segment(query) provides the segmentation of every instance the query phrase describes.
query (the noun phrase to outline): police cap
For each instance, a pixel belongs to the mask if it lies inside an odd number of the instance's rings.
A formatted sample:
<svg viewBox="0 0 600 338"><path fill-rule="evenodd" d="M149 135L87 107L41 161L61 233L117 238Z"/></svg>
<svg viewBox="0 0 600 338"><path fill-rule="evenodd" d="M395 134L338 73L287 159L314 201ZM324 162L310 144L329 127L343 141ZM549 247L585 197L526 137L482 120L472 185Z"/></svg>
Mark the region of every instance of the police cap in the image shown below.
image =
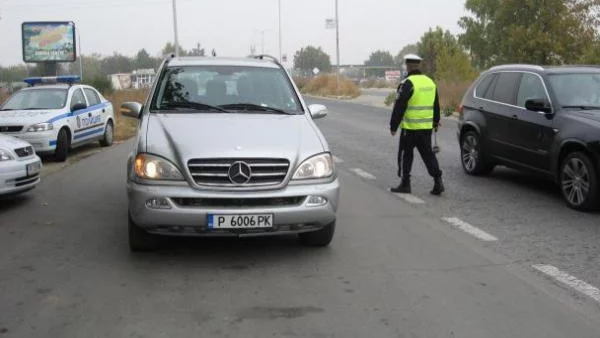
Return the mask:
<svg viewBox="0 0 600 338"><path fill-rule="evenodd" d="M415 54L408 54L404 56L405 63L410 64L408 63L415 64L419 64L422 60L423 59L419 56Z"/></svg>

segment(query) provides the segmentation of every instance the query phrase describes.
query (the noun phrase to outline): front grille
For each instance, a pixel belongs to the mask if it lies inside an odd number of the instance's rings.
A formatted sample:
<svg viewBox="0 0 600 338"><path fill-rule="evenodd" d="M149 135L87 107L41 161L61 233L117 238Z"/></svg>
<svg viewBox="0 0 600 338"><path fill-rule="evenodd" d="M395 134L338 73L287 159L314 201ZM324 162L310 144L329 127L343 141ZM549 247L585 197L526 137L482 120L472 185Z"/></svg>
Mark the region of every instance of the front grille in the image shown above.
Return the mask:
<svg viewBox="0 0 600 338"><path fill-rule="evenodd" d="M288 172L290 166L289 161L285 159L243 158L220 158L218 159L193 159L188 162L188 168L196 183L200 185L211 186L239 187L256 186L268 186L281 184L284 180ZM251 171L250 176L247 182L239 183L233 183L230 177L229 172L231 167L238 162L248 165Z"/></svg>
<svg viewBox="0 0 600 338"><path fill-rule="evenodd" d="M23 128L23 126L0 126L0 132L20 132Z"/></svg>
<svg viewBox="0 0 600 338"><path fill-rule="evenodd" d="M240 207L280 207L300 205L306 198L306 196L296 196L294 197L270 198L174 198L171 200L179 206L186 207L210 207L217 208Z"/></svg>
<svg viewBox="0 0 600 338"><path fill-rule="evenodd" d="M30 156L34 154L34 151L32 147L31 146L27 146L27 147L15 149L15 153L20 157L26 157Z"/></svg>
<svg viewBox="0 0 600 338"><path fill-rule="evenodd" d="M18 187L27 185L33 183L38 179L39 175L40 174L37 174L32 176L19 178L15 180L15 186Z"/></svg>

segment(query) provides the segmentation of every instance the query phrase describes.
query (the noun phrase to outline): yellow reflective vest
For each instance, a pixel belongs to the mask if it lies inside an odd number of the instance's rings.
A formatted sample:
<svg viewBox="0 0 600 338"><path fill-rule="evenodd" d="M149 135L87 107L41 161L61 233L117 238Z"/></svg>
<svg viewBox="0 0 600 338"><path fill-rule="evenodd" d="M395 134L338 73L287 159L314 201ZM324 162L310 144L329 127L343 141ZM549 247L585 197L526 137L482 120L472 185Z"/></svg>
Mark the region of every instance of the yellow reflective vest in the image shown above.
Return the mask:
<svg viewBox="0 0 600 338"><path fill-rule="evenodd" d="M401 128L409 130L424 130L433 128L434 110L434 106L436 90L436 83L426 75L419 74L409 76L406 80L410 80L413 85L413 93L408 102L406 110L401 123Z"/></svg>

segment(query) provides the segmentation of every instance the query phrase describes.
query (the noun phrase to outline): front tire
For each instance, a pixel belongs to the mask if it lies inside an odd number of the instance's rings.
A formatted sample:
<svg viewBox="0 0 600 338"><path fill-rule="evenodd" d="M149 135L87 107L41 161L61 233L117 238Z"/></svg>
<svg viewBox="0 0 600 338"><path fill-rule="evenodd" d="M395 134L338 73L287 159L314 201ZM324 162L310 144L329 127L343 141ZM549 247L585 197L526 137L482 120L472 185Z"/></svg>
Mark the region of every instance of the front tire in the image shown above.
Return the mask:
<svg viewBox="0 0 600 338"><path fill-rule="evenodd" d="M563 196L568 206L576 210L583 211L596 210L599 206L599 195L600 195L598 178L595 166L589 156L581 152L573 152L564 159L561 165L559 182Z"/></svg>
<svg viewBox="0 0 600 338"><path fill-rule="evenodd" d="M130 252L146 252L155 250L158 246L158 239L153 235L142 229L135 224L129 215L128 228L129 242Z"/></svg>
<svg viewBox="0 0 600 338"><path fill-rule="evenodd" d="M56 161L61 162L63 162L67 160L69 148L69 136L67 130L63 128L63 129L60 130L58 134L56 147L54 156Z"/></svg>
<svg viewBox="0 0 600 338"><path fill-rule="evenodd" d="M461 138L460 152L461 154L461 163L464 170L467 174L475 176L488 175L493 171L494 165L488 161L483 153L479 134L474 131L467 131Z"/></svg>
<svg viewBox="0 0 600 338"><path fill-rule="evenodd" d="M114 140L114 127L112 121L109 121L106 126L103 138L100 142L101 147L108 147L112 145Z"/></svg>
<svg viewBox="0 0 600 338"><path fill-rule="evenodd" d="M317 247L324 247L329 245L333 238L335 231L336 224L335 221L318 230L313 232L303 233L298 235L301 244L306 246Z"/></svg>

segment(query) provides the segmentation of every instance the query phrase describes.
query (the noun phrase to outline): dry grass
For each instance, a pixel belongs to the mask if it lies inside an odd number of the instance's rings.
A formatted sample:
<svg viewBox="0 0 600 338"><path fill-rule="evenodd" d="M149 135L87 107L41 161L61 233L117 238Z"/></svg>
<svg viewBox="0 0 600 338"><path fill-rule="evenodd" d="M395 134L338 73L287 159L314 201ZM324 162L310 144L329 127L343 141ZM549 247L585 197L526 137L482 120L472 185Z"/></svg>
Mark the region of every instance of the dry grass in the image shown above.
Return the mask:
<svg viewBox="0 0 600 338"><path fill-rule="evenodd" d="M360 90L356 84L348 78L340 77L339 91L336 90L336 75L324 74L326 75L320 75L314 78L307 84L303 88L302 92L305 93L321 96L340 96L348 98L354 98L360 96Z"/></svg>
<svg viewBox="0 0 600 338"><path fill-rule="evenodd" d="M4 93L0 93L0 104L4 103L4 102L9 96L8 94Z"/></svg>
<svg viewBox="0 0 600 338"><path fill-rule="evenodd" d="M138 121L139 120L121 115L120 110L121 103L132 101L143 103L146 99L148 92L147 90L125 90L121 91L116 91L111 94L107 94L106 98L112 102L115 114L116 121L115 132L115 140L118 141L126 140L135 135L137 129Z"/></svg>

